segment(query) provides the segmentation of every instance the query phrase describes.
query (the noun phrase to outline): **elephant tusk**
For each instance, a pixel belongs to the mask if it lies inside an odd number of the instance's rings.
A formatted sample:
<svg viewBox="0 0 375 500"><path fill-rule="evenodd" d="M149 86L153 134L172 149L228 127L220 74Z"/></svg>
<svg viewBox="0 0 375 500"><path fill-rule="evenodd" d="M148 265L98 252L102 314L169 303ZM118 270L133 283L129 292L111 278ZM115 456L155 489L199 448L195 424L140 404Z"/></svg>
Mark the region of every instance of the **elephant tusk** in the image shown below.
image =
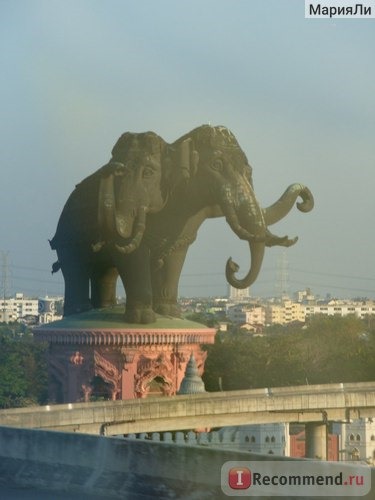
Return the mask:
<svg viewBox="0 0 375 500"><path fill-rule="evenodd" d="M91 245L92 251L95 253L99 252L104 246L107 243L104 241L100 241L96 243Z"/></svg>
<svg viewBox="0 0 375 500"><path fill-rule="evenodd" d="M115 248L121 253L124 254L128 254L135 250L138 247L133 242L128 245L122 246L115 244Z"/></svg>
<svg viewBox="0 0 375 500"><path fill-rule="evenodd" d="M275 245L280 246L289 247L293 245L298 241L298 237L295 237L291 239L286 236L280 237L273 234L268 230L267 229L266 238L266 246L268 247L277 246Z"/></svg>

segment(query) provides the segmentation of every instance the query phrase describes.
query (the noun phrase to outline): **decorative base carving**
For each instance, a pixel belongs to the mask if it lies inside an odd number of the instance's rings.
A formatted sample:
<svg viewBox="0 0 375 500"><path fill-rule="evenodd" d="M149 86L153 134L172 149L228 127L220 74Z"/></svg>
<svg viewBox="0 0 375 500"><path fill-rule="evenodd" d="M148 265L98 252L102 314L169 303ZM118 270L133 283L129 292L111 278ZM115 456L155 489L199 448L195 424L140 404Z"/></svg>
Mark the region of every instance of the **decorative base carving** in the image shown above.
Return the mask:
<svg viewBox="0 0 375 500"><path fill-rule="evenodd" d="M201 345L214 343L215 330L198 324L174 319L173 328L164 328L164 323L142 328L128 328L122 323L120 328L115 322L112 328L83 328L78 316L75 324L64 325L64 320L39 327L34 330L35 339L49 342L49 395L51 403L65 403L82 401L127 399L173 395L177 393L185 373L186 366L192 353L196 359L199 375L203 374L205 360L207 353L202 350Z"/></svg>

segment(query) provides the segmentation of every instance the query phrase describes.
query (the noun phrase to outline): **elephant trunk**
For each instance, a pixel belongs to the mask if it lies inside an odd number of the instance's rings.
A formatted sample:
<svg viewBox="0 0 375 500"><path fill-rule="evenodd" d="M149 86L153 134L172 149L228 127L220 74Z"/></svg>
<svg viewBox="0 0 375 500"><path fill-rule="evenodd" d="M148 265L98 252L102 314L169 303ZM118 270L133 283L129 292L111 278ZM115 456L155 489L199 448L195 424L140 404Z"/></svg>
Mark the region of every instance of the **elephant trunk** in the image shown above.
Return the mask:
<svg viewBox="0 0 375 500"><path fill-rule="evenodd" d="M142 240L144 233L146 225L145 226L147 209L145 206L141 206L138 211L136 218L135 217L133 236L130 242L123 246L115 244L116 249L123 254L127 254L132 252L138 248Z"/></svg>
<svg viewBox="0 0 375 500"><path fill-rule="evenodd" d="M306 186L296 183L289 186L280 198L272 205L267 208L263 209L264 218L267 226L276 223L288 214L299 196L302 198L302 202L297 202L297 207L300 211L305 212L311 211L314 205L314 199L312 194Z"/></svg>
<svg viewBox="0 0 375 500"><path fill-rule="evenodd" d="M98 206L98 224L100 232L100 240L92 245L93 252L98 252L108 243L112 243L122 254L131 253L139 247L145 230L145 222L147 210L147 196L142 192L137 192L133 184L128 181L129 171L125 165L118 162L110 162L107 166L108 172L100 179ZM124 240L132 240L123 245L116 244L118 237ZM137 207L138 200L136 201L137 195L144 203Z"/></svg>
<svg viewBox="0 0 375 500"><path fill-rule="evenodd" d="M265 243L263 242L249 241L249 245L251 257L251 266L249 271L245 277L241 279L235 278L235 273L239 270L239 266L230 257L226 264L226 279L230 285L236 288L243 289L248 287L255 282L260 271L263 260L265 248Z"/></svg>
<svg viewBox="0 0 375 500"><path fill-rule="evenodd" d="M228 223L238 237L248 241L249 245L251 260L251 265L249 270L245 277L241 279L235 278L235 273L239 270L239 266L229 257L226 266L226 278L229 284L236 288L247 288L255 281L260 271L264 255L266 240L266 225L264 220L263 213L256 199L252 188L249 182L244 181L236 187L235 191L228 189L224 189L225 195L222 200L221 207Z"/></svg>

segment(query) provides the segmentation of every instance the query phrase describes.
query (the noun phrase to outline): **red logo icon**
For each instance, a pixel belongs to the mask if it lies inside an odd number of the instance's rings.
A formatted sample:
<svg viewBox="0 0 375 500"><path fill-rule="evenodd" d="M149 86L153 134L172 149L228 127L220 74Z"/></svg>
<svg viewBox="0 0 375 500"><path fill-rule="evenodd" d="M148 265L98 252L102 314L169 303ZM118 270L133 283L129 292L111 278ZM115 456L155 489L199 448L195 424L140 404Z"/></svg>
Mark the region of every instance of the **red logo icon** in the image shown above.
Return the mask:
<svg viewBox="0 0 375 500"><path fill-rule="evenodd" d="M251 485L251 470L246 467L236 467L230 469L228 475L228 481L230 488L235 489L248 489Z"/></svg>

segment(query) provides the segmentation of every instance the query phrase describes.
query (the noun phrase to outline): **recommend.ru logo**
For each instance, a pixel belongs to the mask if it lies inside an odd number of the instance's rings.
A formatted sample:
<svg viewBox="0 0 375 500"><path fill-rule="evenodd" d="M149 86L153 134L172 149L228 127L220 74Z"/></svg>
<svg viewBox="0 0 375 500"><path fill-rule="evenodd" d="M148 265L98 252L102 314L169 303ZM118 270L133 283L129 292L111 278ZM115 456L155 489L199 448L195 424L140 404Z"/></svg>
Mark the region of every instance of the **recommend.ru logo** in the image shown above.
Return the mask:
<svg viewBox="0 0 375 500"><path fill-rule="evenodd" d="M371 471L369 467L365 466L333 462L307 461L231 461L224 464L221 471L221 486L224 493L229 496L302 496L334 496L338 497L353 496L363 496L369 493L371 489Z"/></svg>

